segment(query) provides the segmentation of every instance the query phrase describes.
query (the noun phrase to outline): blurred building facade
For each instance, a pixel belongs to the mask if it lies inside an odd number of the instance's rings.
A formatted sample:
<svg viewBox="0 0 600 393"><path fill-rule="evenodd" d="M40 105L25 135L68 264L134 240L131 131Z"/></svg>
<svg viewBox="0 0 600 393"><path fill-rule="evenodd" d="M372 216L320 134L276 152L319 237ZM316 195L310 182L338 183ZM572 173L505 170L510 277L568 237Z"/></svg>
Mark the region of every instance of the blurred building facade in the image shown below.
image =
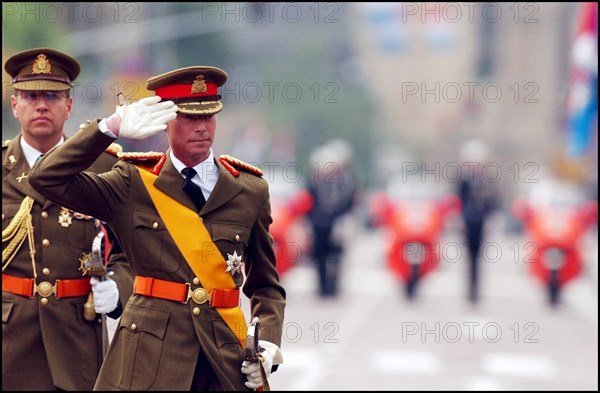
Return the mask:
<svg viewBox="0 0 600 393"><path fill-rule="evenodd" d="M566 102L570 51L579 3L357 3L354 8L355 16L354 37L359 48L362 69L368 76L368 83L375 93L379 130L381 136L379 172L384 180L388 172L406 169L406 162L414 162L427 173L419 175L429 182L455 179L453 163L457 161L460 143L471 137L479 137L492 146L492 156L502 173L498 177L506 193L515 193L529 182L539 182L544 171L565 169L566 161L564 157ZM597 171L597 146L589 164L589 171ZM577 181L583 180L575 174L562 171Z"/></svg>
<svg viewBox="0 0 600 393"><path fill-rule="evenodd" d="M232 150L249 123L262 122L274 139L286 140L291 159L304 164L310 150L330 137L345 137L363 159L359 169L370 186L383 183L390 173L412 164L425 171L425 181L458 180L455 171L459 147L467 138L480 137L492 147L491 159L497 162L504 190L514 193L538 178L545 168L562 170L563 174L579 182L597 178L597 146L586 159L571 164L564 157L570 54L580 3L168 3L3 3L3 60L16 51L37 46L54 46L78 58L84 66L73 92L75 106L68 133L84 121L113 110L119 91L132 101L148 94L143 85L147 78L168 69L207 62L232 72L224 99L229 109L220 116L223 131L216 149ZM10 108L10 81L3 69L3 140L18 133ZM157 149L165 148L165 139L156 142ZM147 146L129 146L130 150L146 150ZM298 86L304 94L296 100Z"/></svg>

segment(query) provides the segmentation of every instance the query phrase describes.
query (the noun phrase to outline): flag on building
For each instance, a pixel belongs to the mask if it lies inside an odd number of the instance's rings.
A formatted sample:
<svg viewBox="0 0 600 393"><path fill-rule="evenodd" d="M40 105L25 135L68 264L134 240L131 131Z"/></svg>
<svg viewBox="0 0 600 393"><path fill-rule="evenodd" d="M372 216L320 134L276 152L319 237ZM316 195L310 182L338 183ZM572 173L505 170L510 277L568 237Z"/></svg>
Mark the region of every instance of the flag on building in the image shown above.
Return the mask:
<svg viewBox="0 0 600 393"><path fill-rule="evenodd" d="M598 53L597 49L598 39L598 3L579 3L579 11L577 23L577 28L571 51L571 65L567 106L568 115L567 130L567 157L574 159L580 158L586 155L594 142L597 141L598 107Z"/></svg>

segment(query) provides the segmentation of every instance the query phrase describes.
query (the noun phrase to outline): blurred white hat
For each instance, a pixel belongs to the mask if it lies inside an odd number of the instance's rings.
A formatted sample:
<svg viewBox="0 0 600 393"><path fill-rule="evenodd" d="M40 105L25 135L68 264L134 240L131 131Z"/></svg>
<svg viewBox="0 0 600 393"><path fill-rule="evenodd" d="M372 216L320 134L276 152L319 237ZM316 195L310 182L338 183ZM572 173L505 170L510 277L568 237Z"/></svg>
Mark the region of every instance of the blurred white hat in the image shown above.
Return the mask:
<svg viewBox="0 0 600 393"><path fill-rule="evenodd" d="M489 154L489 148L482 140L473 138L465 142L461 148L460 153L460 159L464 162L480 162L484 161L488 158Z"/></svg>
<svg viewBox="0 0 600 393"><path fill-rule="evenodd" d="M331 160L341 165L348 164L352 161L353 157L353 150L349 143L342 139L332 139L326 146Z"/></svg>

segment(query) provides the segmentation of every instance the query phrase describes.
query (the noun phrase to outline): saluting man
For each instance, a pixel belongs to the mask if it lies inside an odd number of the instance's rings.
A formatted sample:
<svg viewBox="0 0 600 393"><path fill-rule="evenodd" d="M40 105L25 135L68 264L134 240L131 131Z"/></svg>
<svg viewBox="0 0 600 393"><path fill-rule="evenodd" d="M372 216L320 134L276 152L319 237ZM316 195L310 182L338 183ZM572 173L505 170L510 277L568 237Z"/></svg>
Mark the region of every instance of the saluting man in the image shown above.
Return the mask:
<svg viewBox="0 0 600 393"><path fill-rule="evenodd" d="M95 386L96 390L235 390L257 389L283 359L280 348L285 304L285 290L279 283L272 238L268 229L272 222L268 185L259 169L227 155L215 156L212 147L216 131L217 115L223 107L218 89L227 79L226 72L216 67L194 66L175 70L150 78L146 87L157 95L121 106L109 117L92 123L60 147L44 157L30 175L31 184L48 197L74 209L96 216L109 223L119 240L135 274L134 293L125 308L108 354ZM98 175L84 170L117 137L144 138L166 129L170 145L166 153L124 154L121 161L110 171ZM247 324L254 316L260 319L259 334L264 375L257 364L244 361ZM241 285L250 300L252 316L245 317L239 306Z"/></svg>
<svg viewBox="0 0 600 393"><path fill-rule="evenodd" d="M101 223L98 219L53 202L34 190L28 182L30 171L40 156L65 141L64 124L70 115L74 101L68 92L81 69L78 61L65 53L49 48L36 48L14 54L5 62L5 69L13 79L12 110L21 127L20 133L14 139L3 142L2 150L2 390L92 390L103 359L103 348L101 318L96 313L107 313L115 319L121 314L120 292L124 303L132 292L132 276L128 265L122 261L122 255L114 254L111 260L116 274L105 281L94 280L92 286L88 271L93 241L101 229ZM117 162L116 151L110 153L103 150L87 163L88 171L101 172L108 170ZM83 312L90 293L94 294L94 307L91 314Z"/></svg>

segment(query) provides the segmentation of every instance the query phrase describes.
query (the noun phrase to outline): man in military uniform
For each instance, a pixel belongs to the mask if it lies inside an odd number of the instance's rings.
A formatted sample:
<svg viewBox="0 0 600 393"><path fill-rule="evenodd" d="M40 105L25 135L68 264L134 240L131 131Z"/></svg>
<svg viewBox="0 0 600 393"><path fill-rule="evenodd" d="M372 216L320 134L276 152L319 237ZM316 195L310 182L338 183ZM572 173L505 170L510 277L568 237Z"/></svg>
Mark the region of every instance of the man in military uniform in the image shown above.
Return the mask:
<svg viewBox="0 0 600 393"><path fill-rule="evenodd" d="M464 227L464 235L468 251L468 300L474 304L479 303L480 291L481 250L486 234L486 225L491 215L498 208L498 191L494 183L488 178L483 170L489 159L489 147L482 141L474 137L465 142L460 151L460 158L464 166L461 177L457 185L462 208L461 210Z"/></svg>
<svg viewBox="0 0 600 393"><path fill-rule="evenodd" d="M259 169L227 155L215 156L212 149L216 128L216 114L224 108L217 90L227 80L227 74L217 67L194 66L175 70L150 78L146 87L157 94L132 104L123 104L108 118L93 122L59 148L44 157L30 175L30 181L37 190L71 208L96 216L109 223L119 240L135 274L134 294L128 302L95 386L95 390L241 390L258 388L283 360L280 349L285 305L285 291L279 282L272 239L268 229L272 222L268 185ZM82 171L117 137L144 138L166 129L170 145L166 153L125 154L112 171L97 175ZM238 305L241 285L250 300L252 317L259 317L259 342L263 361L259 364L245 360L245 344L248 320Z"/></svg>
<svg viewBox="0 0 600 393"><path fill-rule="evenodd" d="M15 139L4 141L2 149L2 390L92 390L103 359L102 318L94 312L107 313L116 318L120 315L119 292L113 279L91 284L89 275L84 275L89 264L93 242L101 229L101 222L97 219L67 208L48 200L29 185L28 176L37 159L55 146L62 144L66 138L63 127L71 112L73 101L68 92L80 70L80 64L71 56L50 48L38 48L17 53L7 60L4 68L13 78L14 93L11 97L12 111L22 127ZM132 277L127 264L117 263L121 258L115 255L110 262L116 264L114 277L124 294L131 293ZM98 172L110 169L117 160L116 155L101 151L96 160L89 161L89 170ZM90 293L94 293L95 309L84 315L84 308Z"/></svg>
<svg viewBox="0 0 600 393"><path fill-rule="evenodd" d="M336 297L338 293L338 284L344 249L347 245L339 234L344 218L348 217L355 205L358 192L358 186L352 167L352 149L348 143L340 139L335 139L315 150L311 156L312 165L316 164L318 169L316 173L308 178L307 188L313 200L311 208L307 214L312 229L313 239L312 255L317 267L319 280L318 285L318 294L322 297Z"/></svg>

